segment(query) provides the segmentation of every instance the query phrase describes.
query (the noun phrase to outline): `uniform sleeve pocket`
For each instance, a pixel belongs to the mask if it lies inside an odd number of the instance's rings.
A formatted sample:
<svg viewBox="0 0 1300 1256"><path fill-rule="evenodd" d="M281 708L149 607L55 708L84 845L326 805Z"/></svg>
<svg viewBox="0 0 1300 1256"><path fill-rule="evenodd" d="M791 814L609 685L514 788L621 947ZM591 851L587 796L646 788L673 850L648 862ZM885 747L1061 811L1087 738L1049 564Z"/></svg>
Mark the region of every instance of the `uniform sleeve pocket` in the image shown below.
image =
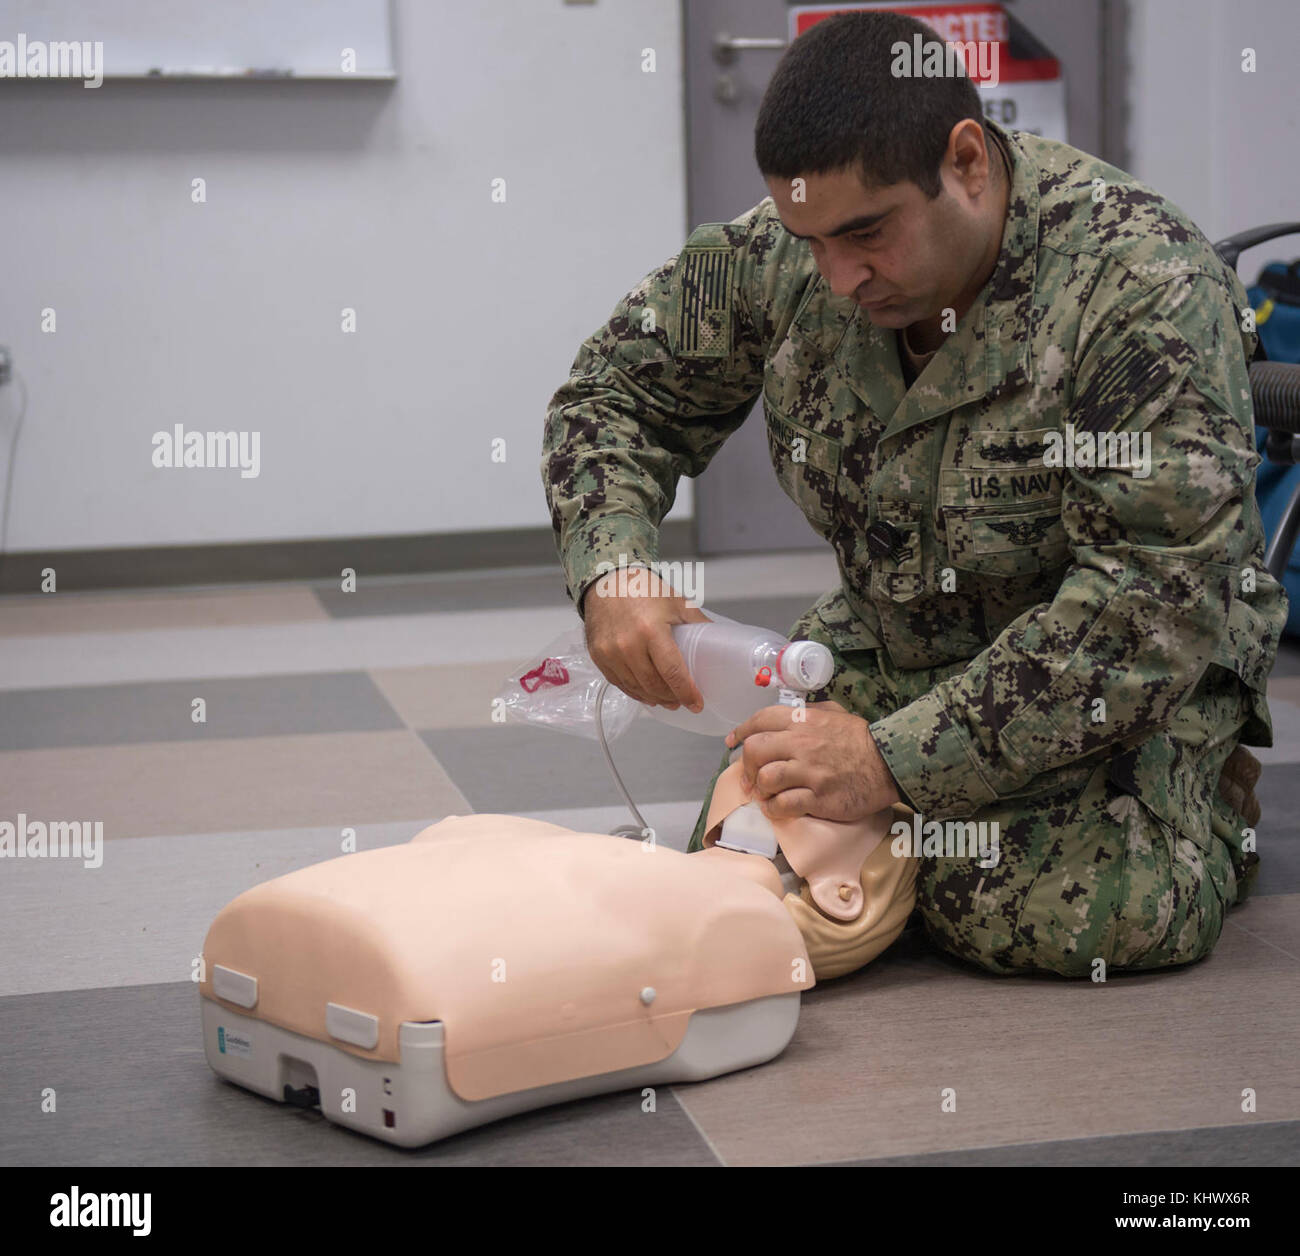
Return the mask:
<svg viewBox="0 0 1300 1256"><path fill-rule="evenodd" d="M1211 662L1234 673L1249 691L1249 714L1241 735L1248 745L1271 746L1273 742L1272 720L1266 697L1267 681L1277 646L1275 631L1251 605L1240 598L1233 598L1226 630L1215 647Z"/></svg>
<svg viewBox="0 0 1300 1256"><path fill-rule="evenodd" d="M880 638L858 617L849 605L842 590L836 589L823 596L813 608L837 649L842 652L875 649L882 645Z"/></svg>

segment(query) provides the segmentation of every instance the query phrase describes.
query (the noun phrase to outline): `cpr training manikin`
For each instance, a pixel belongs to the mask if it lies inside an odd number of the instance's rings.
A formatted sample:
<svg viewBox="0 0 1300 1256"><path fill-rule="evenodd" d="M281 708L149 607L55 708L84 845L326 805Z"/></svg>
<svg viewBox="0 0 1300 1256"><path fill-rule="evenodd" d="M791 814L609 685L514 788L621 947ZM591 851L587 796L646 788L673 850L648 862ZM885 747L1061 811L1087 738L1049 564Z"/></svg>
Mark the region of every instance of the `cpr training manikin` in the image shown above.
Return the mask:
<svg viewBox="0 0 1300 1256"><path fill-rule="evenodd" d="M849 825L810 817L770 821L743 791L738 751L714 784L702 850L687 855L655 840L628 797L640 829L597 835L507 814L447 817L400 845L343 855L258 885L235 898L213 921L202 950L200 1000L206 1058L217 1075L263 1095L320 1111L332 1121L399 1145L415 1146L525 1110L603 1092L699 1080L765 1062L781 1052L795 1033L802 990L860 969L900 935L915 903L916 861L894 853L890 827L912 813L899 805ZM770 672L783 701L794 702L830 680L828 651L734 625L711 636L750 678ZM719 685L701 686L707 705L698 724L668 721L718 735L773 699L734 688L749 710L718 700ZM680 626L675 633L694 678L707 668L709 624ZM572 662L548 657L545 672L556 687L582 680ZM599 716L607 685L594 698Z"/></svg>

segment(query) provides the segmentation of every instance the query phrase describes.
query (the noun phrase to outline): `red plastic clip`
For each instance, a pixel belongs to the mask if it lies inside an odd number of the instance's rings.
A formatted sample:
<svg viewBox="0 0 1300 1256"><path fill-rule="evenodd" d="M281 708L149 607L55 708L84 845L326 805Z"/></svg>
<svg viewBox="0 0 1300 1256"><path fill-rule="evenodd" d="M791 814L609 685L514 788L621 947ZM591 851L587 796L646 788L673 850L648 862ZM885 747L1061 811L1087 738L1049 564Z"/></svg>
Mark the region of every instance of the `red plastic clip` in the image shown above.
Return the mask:
<svg viewBox="0 0 1300 1256"><path fill-rule="evenodd" d="M755 685L762 687L767 687L771 682L771 667L765 666L760 669L755 678Z"/></svg>

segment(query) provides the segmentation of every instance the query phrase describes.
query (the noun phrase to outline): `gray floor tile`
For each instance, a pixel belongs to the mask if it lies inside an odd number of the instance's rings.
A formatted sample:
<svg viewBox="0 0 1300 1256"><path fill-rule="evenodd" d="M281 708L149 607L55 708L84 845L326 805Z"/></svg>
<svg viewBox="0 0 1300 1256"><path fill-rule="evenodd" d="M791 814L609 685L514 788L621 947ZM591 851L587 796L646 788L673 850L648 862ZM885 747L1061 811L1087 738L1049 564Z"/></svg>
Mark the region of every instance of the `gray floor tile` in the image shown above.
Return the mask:
<svg viewBox="0 0 1300 1256"><path fill-rule="evenodd" d="M657 1089L655 1114L642 1113L640 1091L626 1091L523 1114L412 1151L395 1148L226 1083L211 1073L202 1051L197 988L188 982L111 990L91 990L0 999L0 1039L5 1049L3 1085L0 1089L0 1165L368 1165L401 1166L469 1165L584 1166L610 1164L708 1166L718 1162L667 1086ZM41 1112L41 1091L48 1086L56 1091L57 1112Z"/></svg>
<svg viewBox="0 0 1300 1256"><path fill-rule="evenodd" d="M1271 764L1264 766L1255 791L1261 806L1261 829L1277 836L1285 835L1300 838L1300 766ZM1251 753L1257 753L1256 749L1248 747Z"/></svg>
<svg viewBox="0 0 1300 1256"><path fill-rule="evenodd" d="M1269 703L1274 743L1273 747L1250 747L1251 752L1264 764L1281 764L1300 765L1300 706L1289 700L1270 697ZM1293 766L1292 771L1300 772L1300 766Z"/></svg>
<svg viewBox="0 0 1300 1256"><path fill-rule="evenodd" d="M0 996L173 982L188 976L193 958L201 954L208 926L230 900L256 884L340 855L343 840L340 827L210 833L137 838L106 843L102 866L91 870L56 859L7 860L0 879ZM441 816L423 820L353 825L357 851L404 843ZM57 931L46 928L50 919L60 921Z"/></svg>
<svg viewBox="0 0 1300 1256"><path fill-rule="evenodd" d="M1253 899L1231 916L1253 925L1251 933L1233 923L1207 961L1171 971L1116 973L1104 985L1049 976L995 976L903 940L859 972L817 986L805 996L795 1037L784 1053L762 1068L720 1077L705 1090L676 1087L677 1096L725 1163L732 1165L847 1163L1169 1131L1216 1125L1300 1120L1294 1052L1300 973L1287 932L1296 907L1289 898ZM1264 1111L1258 1118L1239 1112L1241 1090L1256 1086ZM959 1096L957 1110L945 1114L939 1101L948 1086Z"/></svg>
<svg viewBox="0 0 1300 1256"><path fill-rule="evenodd" d="M1261 896L1300 893L1300 836L1272 834L1268 826L1261 822L1259 837L1261 858L1257 883L1253 893Z"/></svg>
<svg viewBox="0 0 1300 1256"><path fill-rule="evenodd" d="M113 631L6 637L0 653L0 690L188 680L195 676L241 678L253 675L297 675L367 669L519 660L581 622L571 607L534 607L523 615L516 609L424 614L407 614L337 619L323 615L319 621L176 629Z"/></svg>
<svg viewBox="0 0 1300 1256"><path fill-rule="evenodd" d="M499 725L489 729L425 730L419 734L476 812L513 813L618 805L622 800L596 741L528 726ZM639 718L624 735L611 743L611 754L636 804L702 799L721 760L722 742Z"/></svg>
<svg viewBox="0 0 1300 1256"><path fill-rule="evenodd" d="M92 624L95 631L155 629L180 629L205 626L316 621L326 617L311 589L299 584L249 588L229 586L158 591L72 592L0 595L0 637L84 633Z"/></svg>
<svg viewBox="0 0 1300 1256"><path fill-rule="evenodd" d="M851 1162L851 1167L1074 1167L1087 1166L1124 1167L1255 1167L1300 1165L1300 1121L1282 1121L1250 1126L1240 1125L1016 1145Z"/></svg>
<svg viewBox="0 0 1300 1256"><path fill-rule="evenodd" d="M564 576L558 564L554 568L472 576L452 576L392 581L360 581L355 593L344 593L335 585L315 585L314 592L327 613L335 618L456 611L519 609L523 612L532 607L569 607L571 603L566 593Z"/></svg>
<svg viewBox="0 0 1300 1256"><path fill-rule="evenodd" d="M360 671L197 679L81 687L11 690L0 693L0 751L185 741L310 733L388 731L405 726L370 678ZM190 718L195 697L206 701L206 723L196 723Z"/></svg>
<svg viewBox="0 0 1300 1256"><path fill-rule="evenodd" d="M1300 676L1300 638L1283 638L1279 645L1276 661L1271 674L1277 676Z"/></svg>
<svg viewBox="0 0 1300 1256"><path fill-rule="evenodd" d="M333 583L313 583L312 590L329 615L340 618L380 615L570 606L559 565L552 567L512 569L498 572L362 581L355 593L345 594ZM833 583L836 575L831 554L803 556L784 554L755 562L755 556L731 556L703 560L703 602L734 619L783 629ZM806 588L817 592L764 594L761 590Z"/></svg>
<svg viewBox="0 0 1300 1256"><path fill-rule="evenodd" d="M335 618L456 611L515 609L525 612L531 607L566 607L570 605L559 570L531 573L494 580L445 578L363 586L354 594L344 594L335 587L315 589L316 595L329 614ZM706 585L705 606L738 621L785 631L817 598L809 595L708 598Z"/></svg>
<svg viewBox="0 0 1300 1256"><path fill-rule="evenodd" d="M1258 828L1259 851L1261 856L1259 876L1255 893L1261 895L1290 894L1300 892L1300 766L1284 764L1268 764L1264 768L1255 792L1261 806L1261 819Z"/></svg>
<svg viewBox="0 0 1300 1256"><path fill-rule="evenodd" d="M413 730L403 727L389 730L237 737L12 751L0 755L0 805L40 821L80 820L103 824L107 860L117 839L406 821L433 815L462 814L471 808Z"/></svg>

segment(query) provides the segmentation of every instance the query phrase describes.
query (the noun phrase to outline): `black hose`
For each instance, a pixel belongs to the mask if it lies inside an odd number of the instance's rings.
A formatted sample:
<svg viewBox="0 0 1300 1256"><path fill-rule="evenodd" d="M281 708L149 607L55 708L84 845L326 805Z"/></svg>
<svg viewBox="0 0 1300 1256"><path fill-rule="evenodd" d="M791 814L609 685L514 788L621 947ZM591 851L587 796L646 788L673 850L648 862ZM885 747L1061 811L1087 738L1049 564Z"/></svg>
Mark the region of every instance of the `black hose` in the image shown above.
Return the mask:
<svg viewBox="0 0 1300 1256"><path fill-rule="evenodd" d="M1270 361L1250 363L1249 376L1256 425L1281 432L1300 435L1300 365Z"/></svg>

